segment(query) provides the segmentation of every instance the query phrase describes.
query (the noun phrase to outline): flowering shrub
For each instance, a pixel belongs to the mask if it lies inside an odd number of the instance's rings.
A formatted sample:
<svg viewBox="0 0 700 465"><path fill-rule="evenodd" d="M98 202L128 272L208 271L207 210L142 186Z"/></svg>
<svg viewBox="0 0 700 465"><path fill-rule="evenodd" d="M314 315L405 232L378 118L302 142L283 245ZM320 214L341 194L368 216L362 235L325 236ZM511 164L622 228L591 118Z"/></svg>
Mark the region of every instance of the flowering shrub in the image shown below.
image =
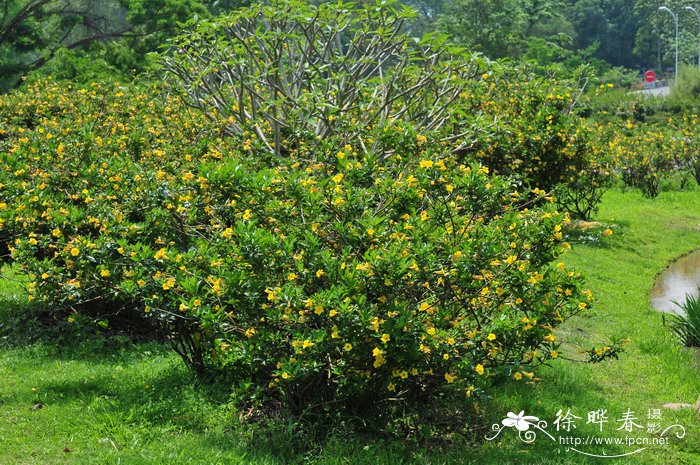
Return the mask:
<svg viewBox="0 0 700 465"><path fill-rule="evenodd" d="M202 121L174 102L161 101L146 93L135 93L125 88L110 91L96 84L87 88L71 89L51 81L34 84L23 92L4 96L0 103L3 132L0 138L0 188L0 249L12 251L13 258L31 275L30 299L36 298L60 316L70 311L88 311L94 316L131 312L132 296L122 290L103 263L137 263L137 253L126 254L123 247L129 240L156 246L166 239L181 241L186 237L175 234L177 220L163 202L170 194L160 182L166 175L178 172L195 157L200 160L222 156L209 148L224 142L208 135ZM121 278L143 274L140 266L126 272Z"/></svg>
<svg viewBox="0 0 700 465"><path fill-rule="evenodd" d="M547 79L518 75L528 71L515 68L499 73L486 79L482 85L487 85L486 98L482 98L481 92L470 97L477 100L471 104L480 107L488 119L493 121L492 133L476 151L476 157L485 164L507 174L518 173L540 188L550 190L559 182L568 182L581 169L587 166L586 150L587 146L586 134L581 129L580 119L574 112L574 89Z"/></svg>
<svg viewBox="0 0 700 465"><path fill-rule="evenodd" d="M30 276L29 294L61 317L75 312L98 316L129 308L156 322L190 367L226 369L237 376L242 385L279 396L297 411L330 399L350 405L359 398L371 402L392 397L414 398L433 395L447 384L475 397L487 391L493 377L532 378L525 367L557 357L558 342L552 331L570 316L586 308L592 298L577 274L551 262L568 246L562 242L562 226L567 220L539 188L526 193L506 178L492 175L486 167L456 160L448 150L406 125L387 131L386 141L412 150L387 159L358 145L320 144L312 154L303 146L272 162L249 152L237 139L219 139L220 129L173 101L145 92L126 95L124 89L68 89L50 82L2 98L0 107L3 126L0 180L0 234L13 259Z"/></svg>
<svg viewBox="0 0 700 465"><path fill-rule="evenodd" d="M625 155L622 170L622 179L628 186L640 189L644 197L653 198L659 196L661 178L664 173L672 169L671 160L666 151L665 138L663 133L647 133L635 132L627 142L631 145L632 150Z"/></svg>
<svg viewBox="0 0 700 465"><path fill-rule="evenodd" d="M462 155L473 157L497 173L520 176L529 186L556 192L560 208L579 218L587 219L596 209L604 190L609 187L611 180L610 170L604 160L596 156L596 149L590 128L577 112L583 90L573 83L534 75L527 66L494 67L478 81L474 81L469 91L462 94L463 111L477 114L481 124L466 135Z"/></svg>
<svg viewBox="0 0 700 465"><path fill-rule="evenodd" d="M644 196L653 198L659 195L662 180L680 174L682 178L687 172L695 177L698 172L698 116L693 114L675 118L669 118L662 123L636 123L631 120L625 122L609 123L603 127L599 125L594 129L597 134L594 146L608 153L601 156L608 160L610 164L616 168L627 186L640 189Z"/></svg>

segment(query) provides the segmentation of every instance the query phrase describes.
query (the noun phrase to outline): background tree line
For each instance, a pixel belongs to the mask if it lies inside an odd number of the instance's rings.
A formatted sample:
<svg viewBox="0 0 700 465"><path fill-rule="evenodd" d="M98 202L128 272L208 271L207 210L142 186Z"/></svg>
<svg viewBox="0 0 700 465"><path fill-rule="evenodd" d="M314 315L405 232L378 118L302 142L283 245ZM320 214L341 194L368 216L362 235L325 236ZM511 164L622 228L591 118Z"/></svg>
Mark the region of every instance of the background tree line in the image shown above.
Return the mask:
<svg viewBox="0 0 700 465"><path fill-rule="evenodd" d="M413 35L419 36L432 31L446 33L458 44L483 53L490 58L508 57L533 60L543 64L557 63L568 71L584 64L593 64L600 74L614 66L633 69L669 67L673 63L674 43L674 28L671 16L657 9L664 4L678 14L681 28L681 61L693 63L698 54L698 20L692 12L683 9L687 4L700 8L700 3L678 0L403 0L405 4L416 9L417 15L408 27ZM98 75L123 77L149 68L148 53L156 51L178 32L179 24L193 19L229 13L249 4L248 0L0 0L0 88L5 90L18 84L22 76L41 68L59 77L92 79Z"/></svg>

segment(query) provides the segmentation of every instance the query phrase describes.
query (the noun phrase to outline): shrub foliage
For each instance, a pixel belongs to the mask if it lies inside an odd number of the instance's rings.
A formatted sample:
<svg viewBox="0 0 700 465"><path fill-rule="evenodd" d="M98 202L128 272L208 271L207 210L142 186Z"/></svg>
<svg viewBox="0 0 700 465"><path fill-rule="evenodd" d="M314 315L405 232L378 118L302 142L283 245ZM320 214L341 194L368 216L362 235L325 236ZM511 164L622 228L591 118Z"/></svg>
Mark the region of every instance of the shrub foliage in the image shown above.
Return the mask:
<svg viewBox="0 0 700 465"><path fill-rule="evenodd" d="M129 308L156 322L187 363L196 369L217 368L233 372L244 386L282 398L298 411L309 405L334 399L347 402L433 395L447 384L471 395L487 392L491 379L504 376L527 379L526 365L541 363L557 355L556 325L587 306L591 295L581 289L581 276L551 263L563 249L562 225L567 221L542 190L524 191L507 178L492 175L486 167L455 159L450 150L405 126L397 126L388 137L404 154L387 159L355 144L319 144L312 153L303 147L276 161L250 155L233 139L219 137L220 129L168 97L103 88L71 89L49 81L2 99L3 136L0 223L3 244L31 279L29 294L63 319L78 314L100 317Z"/></svg>
<svg viewBox="0 0 700 465"><path fill-rule="evenodd" d="M555 260L568 247L562 234L569 216L557 207L583 217L592 214L607 183L609 168L591 144L599 140L574 112L580 95L570 83L536 78L525 70L493 65L475 56L462 58L435 38L411 42L401 32L408 13L383 5L352 9L344 5L278 7L275 3L192 26L164 60L170 83L151 88L94 85L76 88L46 79L0 99L0 245L29 277L28 294L58 318L107 320L127 312L137 325L148 318L190 367L200 372L220 369L233 375L244 392L279 398L297 413L319 406L369 406L391 399L428 399L449 389L474 399L488 393L494 379L531 380L535 375L526 368L559 356L555 327L587 307L592 299L580 276Z"/></svg>

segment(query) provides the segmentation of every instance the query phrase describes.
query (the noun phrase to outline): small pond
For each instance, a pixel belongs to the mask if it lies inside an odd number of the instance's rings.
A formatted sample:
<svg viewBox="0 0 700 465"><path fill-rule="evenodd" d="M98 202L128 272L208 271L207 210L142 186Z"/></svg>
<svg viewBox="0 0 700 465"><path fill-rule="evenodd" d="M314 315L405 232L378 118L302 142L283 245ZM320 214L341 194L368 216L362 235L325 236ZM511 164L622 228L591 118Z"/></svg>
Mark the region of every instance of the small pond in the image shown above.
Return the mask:
<svg viewBox="0 0 700 465"><path fill-rule="evenodd" d="M665 312L678 313L682 311L674 304L670 301L674 300L680 303L684 301L686 294L699 295L698 286L700 286L700 250L699 250L683 257L672 264L664 271L658 277L651 293L650 300L652 306L658 310Z"/></svg>

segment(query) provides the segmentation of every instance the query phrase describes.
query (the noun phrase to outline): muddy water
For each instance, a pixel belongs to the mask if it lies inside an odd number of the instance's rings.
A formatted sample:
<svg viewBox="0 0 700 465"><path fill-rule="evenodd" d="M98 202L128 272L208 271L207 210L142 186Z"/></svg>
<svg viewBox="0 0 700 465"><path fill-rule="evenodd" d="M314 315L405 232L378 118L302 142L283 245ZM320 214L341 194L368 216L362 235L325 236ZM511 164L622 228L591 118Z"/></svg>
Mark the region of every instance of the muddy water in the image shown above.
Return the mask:
<svg viewBox="0 0 700 465"><path fill-rule="evenodd" d="M653 307L661 311L678 313L683 311L670 301L675 300L681 303L684 299L686 294L700 295L698 288L700 285L700 250L688 255L676 261L663 272L659 276L652 290L650 300Z"/></svg>

